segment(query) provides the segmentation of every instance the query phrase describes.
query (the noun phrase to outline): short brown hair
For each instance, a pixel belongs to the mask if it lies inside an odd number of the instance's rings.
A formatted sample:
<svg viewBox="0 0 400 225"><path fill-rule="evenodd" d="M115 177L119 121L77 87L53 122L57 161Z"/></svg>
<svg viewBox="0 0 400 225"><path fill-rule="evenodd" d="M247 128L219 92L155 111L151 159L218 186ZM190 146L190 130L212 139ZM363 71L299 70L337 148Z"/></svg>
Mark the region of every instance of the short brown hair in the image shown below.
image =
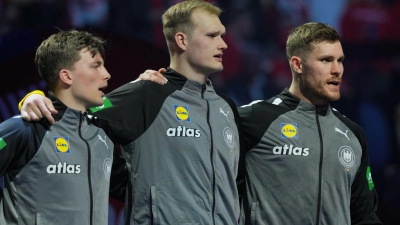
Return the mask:
<svg viewBox="0 0 400 225"><path fill-rule="evenodd" d="M216 6L204 0L187 0L182 2L181 2L170 7L162 16L163 31L167 42L168 46L174 42L174 37L177 32L182 32L190 36L192 32L195 27L195 25L192 20L191 16L195 10L200 10L219 16L222 10Z"/></svg>
<svg viewBox="0 0 400 225"><path fill-rule="evenodd" d="M57 84L59 71L62 69L73 69L74 63L80 60L79 52L86 47L90 51L93 57L98 53L104 58L105 56L105 41L99 37L85 31L79 31L75 30L63 31L62 30L57 33L52 35L41 43L36 52L35 59L35 64L41 77L43 78L48 85L50 90L54 90Z"/></svg>
<svg viewBox="0 0 400 225"><path fill-rule="evenodd" d="M289 61L293 55L298 55L304 58L313 50L313 46L310 44L316 44L325 41L331 42L340 41L340 37L337 31L330 26L326 24L313 22L309 22L299 26L293 29L290 33L287 40L286 45L286 54Z"/></svg>

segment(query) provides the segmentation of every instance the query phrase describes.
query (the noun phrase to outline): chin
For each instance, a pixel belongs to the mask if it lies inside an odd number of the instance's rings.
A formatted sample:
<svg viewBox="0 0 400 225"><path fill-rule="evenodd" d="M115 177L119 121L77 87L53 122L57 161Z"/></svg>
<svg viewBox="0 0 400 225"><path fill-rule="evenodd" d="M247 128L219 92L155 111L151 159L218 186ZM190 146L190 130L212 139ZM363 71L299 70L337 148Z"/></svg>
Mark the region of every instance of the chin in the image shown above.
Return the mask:
<svg viewBox="0 0 400 225"><path fill-rule="evenodd" d="M332 101L338 101L340 98L340 94L339 93L337 94L333 94L326 96L326 100L331 102Z"/></svg>

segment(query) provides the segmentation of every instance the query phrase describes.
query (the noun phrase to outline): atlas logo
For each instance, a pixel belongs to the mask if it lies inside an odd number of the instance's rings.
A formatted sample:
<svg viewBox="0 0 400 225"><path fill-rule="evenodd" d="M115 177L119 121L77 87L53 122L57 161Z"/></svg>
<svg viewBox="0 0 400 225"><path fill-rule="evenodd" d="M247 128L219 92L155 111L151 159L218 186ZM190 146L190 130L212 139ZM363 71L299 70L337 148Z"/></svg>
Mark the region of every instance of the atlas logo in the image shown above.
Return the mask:
<svg viewBox="0 0 400 225"><path fill-rule="evenodd" d="M296 123L281 123L281 137L287 139L285 138L294 139L298 139L298 127Z"/></svg>
<svg viewBox="0 0 400 225"><path fill-rule="evenodd" d="M69 145L69 140L68 136L62 137L58 137L57 136L53 137L53 139L55 141L56 151L58 153L65 153L69 154L71 153Z"/></svg>
<svg viewBox="0 0 400 225"><path fill-rule="evenodd" d="M189 111L187 106L175 105L174 106L175 112L177 120L184 121L190 121Z"/></svg>
<svg viewBox="0 0 400 225"><path fill-rule="evenodd" d="M293 145L289 145L289 147L286 143L284 146L275 146L273 149L273 154L278 155L291 155L304 156L308 156L309 154L309 148L294 147Z"/></svg>
<svg viewBox="0 0 400 225"><path fill-rule="evenodd" d="M343 146L339 149L338 153L338 157L341 164L347 169L351 168L354 164L355 160L355 155L352 149L348 146Z"/></svg>
<svg viewBox="0 0 400 225"><path fill-rule="evenodd" d="M187 128L184 126L179 126L176 128L168 128L166 132L167 136L172 137L194 137L199 138L201 135L200 130L197 129Z"/></svg>
<svg viewBox="0 0 400 225"><path fill-rule="evenodd" d="M47 173L50 174L80 174L81 172L81 165L73 165L59 162L57 165L49 165L47 168Z"/></svg>

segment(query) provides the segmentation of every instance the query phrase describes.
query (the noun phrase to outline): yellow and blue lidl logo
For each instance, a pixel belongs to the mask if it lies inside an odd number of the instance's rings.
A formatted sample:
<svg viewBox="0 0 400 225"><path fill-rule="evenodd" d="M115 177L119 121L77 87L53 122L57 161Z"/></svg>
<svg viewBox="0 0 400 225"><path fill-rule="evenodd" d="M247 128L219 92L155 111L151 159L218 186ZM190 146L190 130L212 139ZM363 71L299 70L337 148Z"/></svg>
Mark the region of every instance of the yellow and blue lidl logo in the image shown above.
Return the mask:
<svg viewBox="0 0 400 225"><path fill-rule="evenodd" d="M284 138L291 138L298 139L298 127L296 123L281 123L281 137Z"/></svg>
<svg viewBox="0 0 400 225"><path fill-rule="evenodd" d="M174 105L175 112L177 120L186 121L190 121L189 111L187 106L178 105Z"/></svg>
<svg viewBox="0 0 400 225"><path fill-rule="evenodd" d="M69 138L67 136L63 137L59 137L55 136L53 138L55 142L56 150L57 153L67 153L67 154L71 153L69 145Z"/></svg>

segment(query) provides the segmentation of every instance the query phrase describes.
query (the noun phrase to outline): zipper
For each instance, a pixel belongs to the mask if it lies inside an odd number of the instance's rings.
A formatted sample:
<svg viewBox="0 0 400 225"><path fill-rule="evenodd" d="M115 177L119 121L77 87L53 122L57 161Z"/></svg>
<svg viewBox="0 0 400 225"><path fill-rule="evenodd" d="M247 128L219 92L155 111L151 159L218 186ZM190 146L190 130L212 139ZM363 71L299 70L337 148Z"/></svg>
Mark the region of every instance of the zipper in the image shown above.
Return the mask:
<svg viewBox="0 0 400 225"><path fill-rule="evenodd" d="M209 103L206 99L204 99L204 93L206 89L206 85L204 84L203 83L201 95L203 99L206 101L207 105L207 123L209 127L210 131L211 143L210 159L212 168L212 184L213 194L212 199L213 197L212 210L212 214L213 224L215 225L215 207L216 209L215 198L216 187L215 182L216 178L215 177L215 170L213 160L213 139L212 130L209 119L210 116Z"/></svg>
<svg viewBox="0 0 400 225"><path fill-rule="evenodd" d="M80 119L78 133L79 133L79 137L85 142L88 152L88 179L90 198L90 224L93 225L93 194L91 178L91 156L90 147L87 141L82 137L82 133L81 131L83 119L86 115L86 111L85 113L81 114Z"/></svg>
<svg viewBox="0 0 400 225"><path fill-rule="evenodd" d="M319 118L319 110L317 106L316 108L316 119L318 130L320 142L320 147L321 151L320 154L319 173L318 195L317 210L317 214L316 223L317 225L320 223L321 205L321 201L322 177L322 173L323 155L323 142L322 135Z"/></svg>

